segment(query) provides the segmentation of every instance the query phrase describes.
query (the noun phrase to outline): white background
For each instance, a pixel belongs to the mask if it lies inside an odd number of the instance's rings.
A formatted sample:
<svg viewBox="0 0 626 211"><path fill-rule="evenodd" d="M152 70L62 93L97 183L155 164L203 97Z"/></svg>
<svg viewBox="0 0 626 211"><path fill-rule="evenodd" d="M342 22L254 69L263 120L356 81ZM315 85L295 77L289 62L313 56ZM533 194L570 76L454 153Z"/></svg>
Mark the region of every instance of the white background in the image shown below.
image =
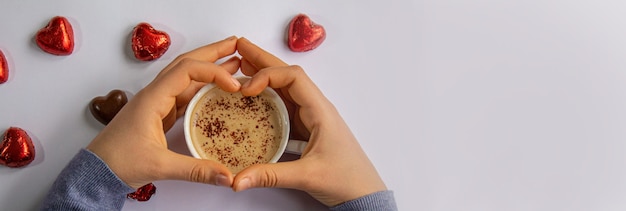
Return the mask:
<svg viewBox="0 0 626 211"><path fill-rule="evenodd" d="M18 169L0 167L0 210L31 210L37 208L56 176L78 150L87 145L102 127L88 112L87 105L92 98L118 88L135 93L149 82L166 65L179 54L232 35L245 36L289 63L301 65L341 112L390 189L394 191L400 210L626 210L626 58L626 2L619 0L576 1L556 0L513 0L317 1L172 1L160 3L153 1L13 1L5 0L0 3L0 47L7 57L11 71L9 81L0 85L0 131L14 125L24 128L36 139L38 158L29 166ZM156 195L147 203L127 201L124 210L307 210L324 209L313 199L298 190L260 189L235 193L226 188L178 181L159 181ZM128 51L131 28L143 20L171 35L173 44L162 58L153 62L139 62ZM74 26L77 47L72 55L63 57L43 53L34 43L34 33L56 15L66 16ZM284 37L288 21L298 13L305 13L327 29L327 39L318 49L306 53L293 53L285 46ZM172 150L186 154L180 121L168 135Z"/></svg>

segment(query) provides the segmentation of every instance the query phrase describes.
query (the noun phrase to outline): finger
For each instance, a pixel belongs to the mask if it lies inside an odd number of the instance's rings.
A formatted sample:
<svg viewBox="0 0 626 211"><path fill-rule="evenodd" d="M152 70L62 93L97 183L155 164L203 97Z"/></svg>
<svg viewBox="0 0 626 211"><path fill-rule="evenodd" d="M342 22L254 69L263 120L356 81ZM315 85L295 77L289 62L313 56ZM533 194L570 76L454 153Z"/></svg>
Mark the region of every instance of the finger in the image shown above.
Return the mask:
<svg viewBox="0 0 626 211"><path fill-rule="evenodd" d="M286 66L287 64L275 56L262 49L251 42L245 38L241 37L243 38L238 39L237 44L237 50L241 56L252 64L259 69L262 69L267 67L278 66Z"/></svg>
<svg viewBox="0 0 626 211"><path fill-rule="evenodd" d="M326 99L317 87L299 66L287 66L283 67L272 67L261 70L257 73L241 87L241 93L247 96L252 96L260 94L267 86L275 89L282 88L288 88L287 90L288 94L295 103L301 106L315 105L321 99Z"/></svg>
<svg viewBox="0 0 626 211"><path fill-rule="evenodd" d="M306 171L307 165L303 165L301 160L296 161L294 161L266 164L257 164L249 167L238 173L235 177L232 186L234 191L241 191L252 188L269 187L301 189L306 186L302 185L307 178L301 175L309 175Z"/></svg>
<svg viewBox="0 0 626 211"><path fill-rule="evenodd" d="M239 58L240 57L233 56L235 57L232 57L226 61L219 65L220 66L227 70L229 73L233 74L237 72L237 71L240 67L241 61Z"/></svg>
<svg viewBox="0 0 626 211"><path fill-rule="evenodd" d="M203 183L228 187L232 186L233 178L232 173L223 165L215 161L206 160L202 159L198 159L168 151L162 162L164 162L161 167L162 171L161 174L163 178L158 178L161 180L167 179L182 180L193 182Z"/></svg>
<svg viewBox="0 0 626 211"><path fill-rule="evenodd" d="M210 62L214 62L223 57L234 54L236 50L237 36L232 36L223 40L200 47L186 53L180 55L161 71L157 76L158 77L167 72L181 61L185 59L193 59L197 60Z"/></svg>
<svg viewBox="0 0 626 211"><path fill-rule="evenodd" d="M252 64L244 58L242 58L241 63L241 70L244 75L248 76L252 76L258 72L258 69Z"/></svg>
<svg viewBox="0 0 626 211"><path fill-rule="evenodd" d="M180 113L184 113L184 108L198 91L201 88L207 84L203 82L193 81L183 92L177 96L176 101L176 105L179 110L177 117L179 117ZM238 70L240 63L239 57L233 57L225 62L219 65L232 75Z"/></svg>
<svg viewBox="0 0 626 211"><path fill-rule="evenodd" d="M142 90L137 96L148 95L144 98L159 102L163 102L159 105L167 105L158 107L156 110L160 114L162 119L168 113L171 107L175 105L176 97L180 95L190 86L193 81L208 83L214 82L218 86L226 91L233 92L238 90L240 86L239 82L233 78L230 72L222 67L211 62L205 62L188 59L184 59L163 76L156 79Z"/></svg>
<svg viewBox="0 0 626 211"><path fill-rule="evenodd" d="M299 66L289 66L285 67L272 67L261 70L257 73L247 82L243 84L240 90L244 95L253 96L260 94L267 86L274 88L281 96L289 113L291 128L290 137L302 140L309 140L311 132L315 125L321 122L338 121L333 114L339 116L331 102L326 98L306 74Z"/></svg>
<svg viewBox="0 0 626 211"><path fill-rule="evenodd" d="M193 97L197 91L207 84L207 83L195 81L191 81L190 85L187 87L188 88L176 97L176 107L178 108L182 108L186 106Z"/></svg>
<svg viewBox="0 0 626 211"><path fill-rule="evenodd" d="M239 86L239 82L235 79L234 79L229 71L223 67L210 62L203 62L195 60L183 60L162 78L149 85L154 85L154 89L156 89L167 96L171 96L174 97L180 95L189 86L192 81L207 83L216 83L218 86L226 91L233 92L238 90Z"/></svg>

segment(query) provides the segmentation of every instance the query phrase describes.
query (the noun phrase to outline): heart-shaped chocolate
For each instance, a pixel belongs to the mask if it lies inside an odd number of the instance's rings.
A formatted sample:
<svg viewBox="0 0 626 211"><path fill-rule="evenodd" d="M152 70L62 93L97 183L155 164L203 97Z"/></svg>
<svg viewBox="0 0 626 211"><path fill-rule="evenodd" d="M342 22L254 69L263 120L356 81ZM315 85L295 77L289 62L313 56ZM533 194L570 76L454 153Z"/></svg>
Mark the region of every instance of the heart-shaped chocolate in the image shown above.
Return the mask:
<svg viewBox="0 0 626 211"><path fill-rule="evenodd" d="M50 20L47 26L41 29L37 32L36 39L37 45L44 51L51 54L58 55L69 55L73 52L74 46L74 41L73 30L71 24L65 17L57 16Z"/></svg>
<svg viewBox="0 0 626 211"><path fill-rule="evenodd" d="M23 129L16 127L11 127L4 133L4 137L0 146L0 165L4 165L10 167L20 167L25 166L29 164L34 160L35 156L35 150L34 145L29 135Z"/></svg>
<svg viewBox="0 0 626 211"><path fill-rule="evenodd" d="M322 26L315 23L305 14L299 14L292 19L289 25L288 34L288 45L291 50L295 52L303 52L312 50L318 47L325 40L326 36L325 30Z"/></svg>
<svg viewBox="0 0 626 211"><path fill-rule="evenodd" d="M9 69L7 61L2 51L0 49L0 84L1 84L7 81L9 77Z"/></svg>
<svg viewBox="0 0 626 211"><path fill-rule="evenodd" d="M131 46L133 51L136 58L143 61L149 61L154 60L161 57L168 49L171 43L169 35L165 32L154 29L150 24L146 23L139 23L133 30L131 41Z"/></svg>
<svg viewBox="0 0 626 211"><path fill-rule="evenodd" d="M136 199L134 200L141 201L146 201L150 199L153 194L155 194L156 190L156 186L152 183L147 184L137 189L135 192L127 194L127 198Z"/></svg>
<svg viewBox="0 0 626 211"><path fill-rule="evenodd" d="M118 90L111 90L106 96L100 96L96 97L91 100L89 108L92 115L100 122L106 126L122 108L128 101L128 97L124 91Z"/></svg>

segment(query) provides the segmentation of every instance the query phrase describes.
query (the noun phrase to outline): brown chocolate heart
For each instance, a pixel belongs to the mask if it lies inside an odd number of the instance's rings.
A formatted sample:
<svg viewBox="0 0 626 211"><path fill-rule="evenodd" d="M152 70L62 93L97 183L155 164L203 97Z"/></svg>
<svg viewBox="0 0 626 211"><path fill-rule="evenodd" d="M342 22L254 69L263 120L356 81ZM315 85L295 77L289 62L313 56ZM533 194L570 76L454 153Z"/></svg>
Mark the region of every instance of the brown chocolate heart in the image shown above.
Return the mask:
<svg viewBox="0 0 626 211"><path fill-rule="evenodd" d="M125 92L120 90L112 90L105 96L98 96L91 100L89 108L92 115L100 122L106 126L122 108L128 101L128 98Z"/></svg>

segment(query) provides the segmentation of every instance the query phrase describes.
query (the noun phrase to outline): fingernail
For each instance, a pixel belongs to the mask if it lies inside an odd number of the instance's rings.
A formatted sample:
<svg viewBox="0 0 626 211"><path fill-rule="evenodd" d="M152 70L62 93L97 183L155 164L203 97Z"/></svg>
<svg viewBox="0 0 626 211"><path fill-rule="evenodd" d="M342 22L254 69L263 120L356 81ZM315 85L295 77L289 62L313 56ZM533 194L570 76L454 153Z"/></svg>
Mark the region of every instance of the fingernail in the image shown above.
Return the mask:
<svg viewBox="0 0 626 211"><path fill-rule="evenodd" d="M233 35L233 36L228 37L224 40L232 40L237 39L237 37Z"/></svg>
<svg viewBox="0 0 626 211"><path fill-rule="evenodd" d="M240 82L236 79L237 78L231 77L231 80L232 82L235 87L240 87L241 86Z"/></svg>
<svg viewBox="0 0 626 211"><path fill-rule="evenodd" d="M216 177L215 185L229 187L231 186L231 182L229 178L225 175L221 174L218 174Z"/></svg>
<svg viewBox="0 0 626 211"><path fill-rule="evenodd" d="M251 183L250 179L246 177L239 181L238 185L237 186L237 191L240 191L245 190L251 187Z"/></svg>

